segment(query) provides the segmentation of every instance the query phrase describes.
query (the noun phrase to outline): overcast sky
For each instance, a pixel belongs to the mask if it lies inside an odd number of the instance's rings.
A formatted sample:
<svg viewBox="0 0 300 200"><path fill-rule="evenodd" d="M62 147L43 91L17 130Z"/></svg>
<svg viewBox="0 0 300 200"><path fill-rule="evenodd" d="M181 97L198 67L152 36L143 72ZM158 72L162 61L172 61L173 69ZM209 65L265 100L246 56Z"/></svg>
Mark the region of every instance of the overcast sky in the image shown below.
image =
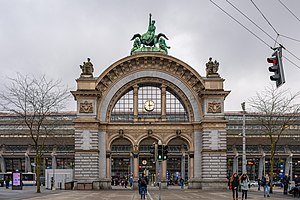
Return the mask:
<svg viewBox="0 0 300 200"><path fill-rule="evenodd" d="M76 81L81 72L79 65L89 57L94 65L94 76L98 76L114 62L129 55L132 44L130 40L135 33L144 33L147 29L149 13L152 13L152 18L156 20L156 33L162 32L168 36L169 54L185 62L198 71L201 76L205 76L205 64L211 56L220 63L219 73L225 80L224 88L231 91L225 102L225 111L241 110L240 104L271 84L276 85L268 77L273 74L268 71L269 64L265 60L272 54L272 50L219 9L208 0L172 0L168 1L158 0L147 1L141 0L112 0L108 1L92 0L0 0L0 35L1 85L7 81L7 77L15 77L17 72L39 76L45 74L49 78L62 79L64 84L74 90L76 89ZM300 40L300 22L285 8L280 4L279 0L253 0L279 34ZM250 0L229 0L239 9L275 39L277 34L265 20L254 6ZM213 0L230 14L253 32L270 46L274 46L275 42L252 24L224 0ZM282 88L289 88L294 92L300 90L300 69L284 59L284 65L286 81ZM283 55L300 66L300 42L280 36L278 41L299 58L294 57L284 50ZM300 0L280 0L299 18ZM75 110L75 103L72 98L67 110Z"/></svg>

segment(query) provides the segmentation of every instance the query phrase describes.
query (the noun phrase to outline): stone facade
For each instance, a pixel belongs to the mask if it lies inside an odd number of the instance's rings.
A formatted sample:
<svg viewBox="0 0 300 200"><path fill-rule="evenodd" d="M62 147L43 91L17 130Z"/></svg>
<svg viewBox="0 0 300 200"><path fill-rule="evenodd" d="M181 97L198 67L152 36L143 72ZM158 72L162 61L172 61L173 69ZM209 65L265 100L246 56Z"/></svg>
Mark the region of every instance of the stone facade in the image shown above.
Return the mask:
<svg viewBox="0 0 300 200"><path fill-rule="evenodd" d="M176 58L163 54L146 52L126 57L116 62L109 67L98 77L80 77L77 81L77 91L72 91L78 106L78 117L75 121L75 178L78 184L85 183L92 183L94 189L110 188L112 158L119 158L113 151L112 147L118 141L127 141L131 151L122 155L128 156L131 161L133 178L136 182L140 174L139 167L140 159L144 159L147 154L141 154L141 148L153 141L160 140L163 144L177 146L181 144L186 146L181 156L181 166L185 168L185 159L188 155L188 169L189 188L196 188L211 189L217 187L226 187L226 121L224 117L224 101L229 92L223 89L223 79L218 75L216 70L206 77L202 77L191 67ZM157 85L162 93L160 99L161 106L160 117L146 118L140 117L138 88L148 85ZM127 122L114 122L110 120L114 107L121 97L132 89L134 95L132 105L132 120ZM177 96L187 113L188 121L184 122L169 121L168 115L166 111L166 91L170 91ZM167 161L163 161L161 165L162 169L162 185L166 184ZM181 175L185 176L184 168Z"/></svg>

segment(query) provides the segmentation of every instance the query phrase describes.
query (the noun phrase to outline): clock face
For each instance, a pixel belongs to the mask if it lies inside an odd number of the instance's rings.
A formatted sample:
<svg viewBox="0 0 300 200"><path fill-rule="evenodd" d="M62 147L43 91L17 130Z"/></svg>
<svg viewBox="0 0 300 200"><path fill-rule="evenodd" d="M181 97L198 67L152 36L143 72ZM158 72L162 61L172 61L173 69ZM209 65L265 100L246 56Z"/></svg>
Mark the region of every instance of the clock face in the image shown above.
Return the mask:
<svg viewBox="0 0 300 200"><path fill-rule="evenodd" d="M154 102L151 100L147 100L144 105L145 110L149 112L149 111L153 111L155 106Z"/></svg>

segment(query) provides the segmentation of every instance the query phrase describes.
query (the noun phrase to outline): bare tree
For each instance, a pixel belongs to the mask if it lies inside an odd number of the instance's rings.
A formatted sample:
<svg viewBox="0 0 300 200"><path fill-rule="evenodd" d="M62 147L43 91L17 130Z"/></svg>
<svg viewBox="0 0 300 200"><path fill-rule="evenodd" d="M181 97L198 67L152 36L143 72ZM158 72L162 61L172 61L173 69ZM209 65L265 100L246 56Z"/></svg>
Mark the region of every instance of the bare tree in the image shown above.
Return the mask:
<svg viewBox="0 0 300 200"><path fill-rule="evenodd" d="M255 115L258 122L261 127L262 133L268 137L270 142L271 147L270 168L270 181L272 181L274 177L274 158L276 151L277 144L281 137L289 126L294 124L299 116L300 106L299 102L300 92L294 93L296 94L291 93L289 89L277 89L273 86L265 87L265 90L260 93L257 93L256 96L249 99L249 105L255 110L253 111L258 113Z"/></svg>
<svg viewBox="0 0 300 200"><path fill-rule="evenodd" d="M0 105L2 110L19 116L22 122L28 129L35 148L35 168L37 187L36 193L40 193L40 185L41 163L45 141L48 136L52 133L53 125L48 122L47 117L55 114L65 108L67 100L70 96L69 89L61 85L61 80L47 80L45 76L37 78L31 75L24 76L18 73L16 78L9 78L10 82L6 87L5 91L0 93Z"/></svg>

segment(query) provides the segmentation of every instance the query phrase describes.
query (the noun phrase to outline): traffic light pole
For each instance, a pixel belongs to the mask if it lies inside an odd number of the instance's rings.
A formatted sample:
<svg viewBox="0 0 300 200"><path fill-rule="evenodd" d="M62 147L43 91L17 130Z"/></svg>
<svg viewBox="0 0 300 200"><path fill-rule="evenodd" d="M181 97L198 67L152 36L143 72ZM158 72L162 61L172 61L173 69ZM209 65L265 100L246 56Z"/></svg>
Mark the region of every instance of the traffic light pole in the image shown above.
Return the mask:
<svg viewBox="0 0 300 200"><path fill-rule="evenodd" d="M161 171L162 173L162 168L161 161L158 161L159 165L159 198L157 199L161 200L161 184L162 175Z"/></svg>

